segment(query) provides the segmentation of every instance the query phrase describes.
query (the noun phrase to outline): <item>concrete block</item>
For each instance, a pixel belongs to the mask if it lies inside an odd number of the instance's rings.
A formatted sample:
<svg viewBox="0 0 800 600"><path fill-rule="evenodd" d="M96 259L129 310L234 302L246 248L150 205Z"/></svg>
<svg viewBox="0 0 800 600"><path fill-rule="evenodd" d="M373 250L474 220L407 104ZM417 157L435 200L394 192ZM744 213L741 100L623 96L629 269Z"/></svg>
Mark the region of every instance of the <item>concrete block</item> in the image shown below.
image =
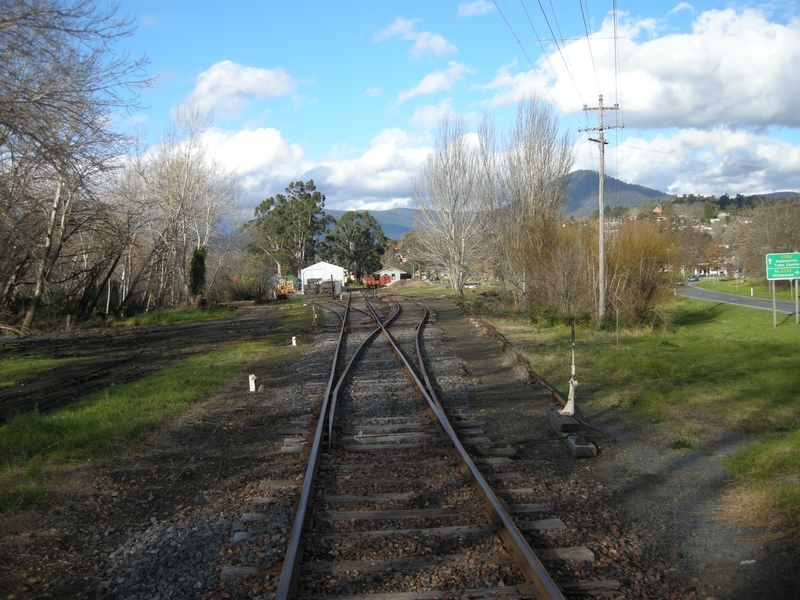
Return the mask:
<svg viewBox="0 0 800 600"><path fill-rule="evenodd" d="M546 412L546 416L549 424L557 434L563 434L575 432L581 429L580 423L575 419L573 417L560 415L556 409L549 407Z"/></svg>

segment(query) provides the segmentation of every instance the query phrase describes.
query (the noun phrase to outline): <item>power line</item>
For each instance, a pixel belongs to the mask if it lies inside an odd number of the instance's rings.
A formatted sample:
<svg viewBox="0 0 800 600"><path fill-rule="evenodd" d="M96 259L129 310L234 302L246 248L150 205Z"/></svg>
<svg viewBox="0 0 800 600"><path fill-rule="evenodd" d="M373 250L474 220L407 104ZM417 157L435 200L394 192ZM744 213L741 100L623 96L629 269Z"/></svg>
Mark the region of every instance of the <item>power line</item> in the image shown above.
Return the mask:
<svg viewBox="0 0 800 600"><path fill-rule="evenodd" d="M600 86L599 77L597 71L596 63L593 52L591 42L591 37L589 33L589 28L586 14L588 11L588 4L585 12L584 7L583 0L579 0L584 27L591 60L593 69L594 72L598 90L601 91L602 87Z"/></svg>
<svg viewBox="0 0 800 600"><path fill-rule="evenodd" d="M569 62L555 34L545 11L540 0L538 0L539 6L546 23L563 63L581 101L581 103L585 104L579 88L572 73ZM533 24L526 8L523 0L520 0L532 27L533 29ZM542 46L543 52L545 48Z"/></svg>
<svg viewBox="0 0 800 600"><path fill-rule="evenodd" d="M549 97L552 103L563 117L569 122L571 118L567 116L553 97L548 87L542 78L520 40L506 17L498 5L497 0L493 0L495 6L507 25L517 43L531 66L532 70L535 72L545 91Z"/></svg>

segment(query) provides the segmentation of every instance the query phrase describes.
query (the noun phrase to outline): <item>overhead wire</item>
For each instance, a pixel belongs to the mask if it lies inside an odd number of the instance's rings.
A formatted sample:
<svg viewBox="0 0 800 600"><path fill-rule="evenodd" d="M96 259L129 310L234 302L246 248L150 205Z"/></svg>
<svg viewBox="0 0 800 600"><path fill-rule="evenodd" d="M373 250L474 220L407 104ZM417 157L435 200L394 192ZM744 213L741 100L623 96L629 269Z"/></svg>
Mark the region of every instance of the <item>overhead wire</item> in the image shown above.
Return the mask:
<svg viewBox="0 0 800 600"><path fill-rule="evenodd" d="M582 104L586 104L580 92L580 90L574 77L568 61L559 39L556 35L551 25L544 8L542 5L541 0L537 0L546 24L558 51L562 61L580 99ZM529 13L525 5L524 0L520 0L527 17L535 34L539 37ZM540 46L547 57L546 51L540 38ZM552 65L548 57L548 64Z"/></svg>
<svg viewBox="0 0 800 600"><path fill-rule="evenodd" d="M612 15L613 31L614 53L614 101L616 106L619 106L619 62L618 41L617 18L617 0L612 0ZM618 183L619 163L619 152L614 152L615 193L618 191ZM615 127L614 131L615 137L615 142L618 148L619 138L619 119L622 108L614 112L615 120Z"/></svg>
<svg viewBox="0 0 800 600"><path fill-rule="evenodd" d="M508 27L523 53L528 61L551 101L562 116L569 122L571 122L570 118L562 109L551 93L547 85L533 63L522 42L514 30L507 18L498 5L497 0L493 0L495 6Z"/></svg>
<svg viewBox="0 0 800 600"><path fill-rule="evenodd" d="M598 90L602 94L602 88L600 84L594 54L592 48L590 30L587 19L588 7L588 2L587 5L586 10L584 10L584 0L579 0L583 22L585 32L591 60L592 66L594 72Z"/></svg>

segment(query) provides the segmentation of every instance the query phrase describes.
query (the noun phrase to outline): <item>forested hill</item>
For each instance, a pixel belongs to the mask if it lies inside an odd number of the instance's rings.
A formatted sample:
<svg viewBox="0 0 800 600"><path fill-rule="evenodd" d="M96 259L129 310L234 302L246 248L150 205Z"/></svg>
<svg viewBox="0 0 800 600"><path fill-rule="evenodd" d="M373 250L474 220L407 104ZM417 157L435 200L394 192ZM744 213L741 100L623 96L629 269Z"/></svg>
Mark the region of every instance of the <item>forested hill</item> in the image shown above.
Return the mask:
<svg viewBox="0 0 800 600"><path fill-rule="evenodd" d="M376 220L381 227L383 234L392 239L401 240L404 233L410 231L414 228L413 223L413 215L416 211L415 209L403 208L398 208L384 211L368 211ZM347 211L341 210L326 210L324 211L338 220Z"/></svg>
<svg viewBox="0 0 800 600"><path fill-rule="evenodd" d="M573 215L577 217L584 217L591 216L598 208L599 173L595 171L579 170L570 174L570 181L567 188L564 211L566 215ZM609 176L604 177L604 204L606 208L612 208L620 206L629 208L650 203L658 202L668 199L672 196L657 190L634 184L628 184Z"/></svg>
<svg viewBox="0 0 800 600"><path fill-rule="evenodd" d="M581 170L571 173L565 200L564 216L589 217L597 210L599 174L593 171ZM610 209L619 206L631 207L660 201L670 198L669 194L638 185L628 184L614 178L605 176L605 206ZM413 214L417 211L409 208L399 208L383 211L369 211L381 227L385 235L390 238L400 240L404 233L413 229ZM341 210L325 210L326 213L338 219L347 211Z"/></svg>

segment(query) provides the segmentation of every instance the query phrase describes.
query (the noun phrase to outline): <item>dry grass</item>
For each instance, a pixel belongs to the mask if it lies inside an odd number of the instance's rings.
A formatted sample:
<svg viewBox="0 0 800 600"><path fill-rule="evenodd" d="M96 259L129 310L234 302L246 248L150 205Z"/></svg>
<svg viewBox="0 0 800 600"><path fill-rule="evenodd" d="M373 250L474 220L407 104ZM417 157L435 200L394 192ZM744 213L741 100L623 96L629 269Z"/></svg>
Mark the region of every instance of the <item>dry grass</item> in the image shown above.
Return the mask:
<svg viewBox="0 0 800 600"><path fill-rule="evenodd" d="M762 542L776 542L789 543L800 539L800 526L796 517L784 508L779 507L768 493L754 489L748 486L739 486L730 490L725 494L723 507L719 509L715 515L716 520L733 522L743 527L754 527L767 529L765 533L757 539Z"/></svg>

